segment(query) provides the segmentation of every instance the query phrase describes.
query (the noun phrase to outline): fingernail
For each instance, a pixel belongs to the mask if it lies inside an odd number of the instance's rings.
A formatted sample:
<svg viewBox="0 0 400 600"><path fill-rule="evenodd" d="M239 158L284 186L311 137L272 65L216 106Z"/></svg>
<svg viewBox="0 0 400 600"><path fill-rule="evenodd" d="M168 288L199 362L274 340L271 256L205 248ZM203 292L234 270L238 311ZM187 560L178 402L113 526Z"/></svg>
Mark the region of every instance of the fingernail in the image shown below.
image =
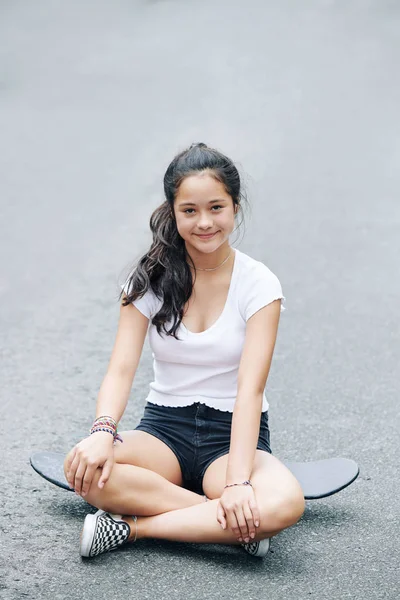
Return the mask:
<svg viewBox="0 0 400 600"><path fill-rule="evenodd" d="M245 539L246 544L247 543L251 540L247 537Z"/></svg>
<svg viewBox="0 0 400 600"><path fill-rule="evenodd" d="M257 520L255 523L256 528L257 527L259 526L259 522Z"/></svg>
<svg viewBox="0 0 400 600"><path fill-rule="evenodd" d="M251 533L250 536L252 539L255 537L255 533Z"/></svg>
<svg viewBox="0 0 400 600"><path fill-rule="evenodd" d="M243 541L241 537L237 539L239 540L237 541L242 542Z"/></svg>
<svg viewBox="0 0 400 600"><path fill-rule="evenodd" d="M80 495L85 496L86 494L86 492L82 492L82 494Z"/></svg>

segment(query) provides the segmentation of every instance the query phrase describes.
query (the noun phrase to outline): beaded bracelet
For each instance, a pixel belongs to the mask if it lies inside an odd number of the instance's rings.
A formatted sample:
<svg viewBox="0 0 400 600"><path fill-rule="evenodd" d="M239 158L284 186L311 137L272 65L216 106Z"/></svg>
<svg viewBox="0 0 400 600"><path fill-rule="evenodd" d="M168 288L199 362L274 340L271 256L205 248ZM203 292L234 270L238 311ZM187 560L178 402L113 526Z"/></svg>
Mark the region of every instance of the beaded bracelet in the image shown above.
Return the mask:
<svg viewBox="0 0 400 600"><path fill-rule="evenodd" d="M109 433L113 435L114 441L118 441L123 442L122 438L117 432L117 423L112 417L108 416L101 416L96 419L93 424L90 430L90 435L99 431L104 431Z"/></svg>
<svg viewBox="0 0 400 600"><path fill-rule="evenodd" d="M92 434L99 431L104 431L109 433L114 436L115 431L106 427L102 427L100 424L99 426L93 427L92 428L91 427L90 434Z"/></svg>
<svg viewBox="0 0 400 600"><path fill-rule="evenodd" d="M248 485L252 487L252 484L250 480L245 480L244 482L238 483L228 484L224 486L224 489L235 486L239 486L244 485L248 486Z"/></svg>
<svg viewBox="0 0 400 600"><path fill-rule="evenodd" d="M93 426L94 426L99 423L105 424L115 429L117 428L117 422L113 418L109 416L104 415L95 419Z"/></svg>
<svg viewBox="0 0 400 600"><path fill-rule="evenodd" d="M117 423L112 417L108 416L100 416L94 421L94 425L95 425L100 422L103 424L105 424L113 428L117 428Z"/></svg>
<svg viewBox="0 0 400 600"><path fill-rule="evenodd" d="M113 430L107 428L97 427L96 428L92 428L89 433L91 435L95 433L100 431L104 431L109 433L114 436L114 441L119 441L122 443L123 443L123 439L122 438L118 433L113 431Z"/></svg>

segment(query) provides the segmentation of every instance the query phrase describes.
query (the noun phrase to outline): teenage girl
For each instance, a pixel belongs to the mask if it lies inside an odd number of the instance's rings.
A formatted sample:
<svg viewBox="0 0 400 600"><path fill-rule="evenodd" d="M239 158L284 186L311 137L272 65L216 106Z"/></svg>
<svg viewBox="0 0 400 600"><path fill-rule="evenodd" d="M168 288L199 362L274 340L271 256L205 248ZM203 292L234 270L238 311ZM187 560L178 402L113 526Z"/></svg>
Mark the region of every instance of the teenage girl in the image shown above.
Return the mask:
<svg viewBox="0 0 400 600"><path fill-rule="evenodd" d="M298 521L304 510L304 498L299 483L285 466L271 454L268 420L268 404L264 392L275 344L283 297L280 281L264 264L230 246L229 239L241 210L241 190L239 174L231 159L200 142L174 157L164 176L165 202L151 215L150 226L154 240L149 250L139 261L123 289L118 330L109 366L98 395L96 417L89 436L72 448L65 460L65 477L78 494L100 510L86 517L81 537L81 556L90 557L143 537L200 543L240 544L252 555L263 556L268 552L270 538ZM143 417L135 430L117 433L117 424L123 415L147 333L154 358L154 373Z"/></svg>

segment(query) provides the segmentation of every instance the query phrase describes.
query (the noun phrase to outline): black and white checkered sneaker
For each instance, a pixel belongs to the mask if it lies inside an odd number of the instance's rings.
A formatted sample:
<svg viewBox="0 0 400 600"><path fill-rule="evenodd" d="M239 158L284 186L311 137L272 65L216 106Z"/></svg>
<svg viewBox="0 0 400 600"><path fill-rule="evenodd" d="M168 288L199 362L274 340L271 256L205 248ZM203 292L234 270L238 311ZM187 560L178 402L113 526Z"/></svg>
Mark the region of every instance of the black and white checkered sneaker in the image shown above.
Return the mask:
<svg viewBox="0 0 400 600"><path fill-rule="evenodd" d="M123 521L120 515L114 515L99 509L95 514L90 514L86 516L81 536L80 547L80 554L84 557L92 557L105 552L113 550L123 544L128 540L130 533L130 527L127 523Z"/></svg>
<svg viewBox="0 0 400 600"><path fill-rule="evenodd" d="M268 552L270 548L270 538L266 538L258 542L250 542L246 544L242 544L245 551L251 555L258 558L263 558Z"/></svg>

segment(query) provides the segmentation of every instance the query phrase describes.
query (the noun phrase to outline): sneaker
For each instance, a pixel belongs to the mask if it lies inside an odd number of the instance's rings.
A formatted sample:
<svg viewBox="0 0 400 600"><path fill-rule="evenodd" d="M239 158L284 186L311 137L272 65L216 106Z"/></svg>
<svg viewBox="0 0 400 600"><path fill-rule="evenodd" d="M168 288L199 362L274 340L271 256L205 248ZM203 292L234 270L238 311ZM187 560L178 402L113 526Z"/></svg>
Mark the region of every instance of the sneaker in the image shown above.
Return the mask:
<svg viewBox="0 0 400 600"><path fill-rule="evenodd" d="M255 557L261 558L265 556L268 552L270 548L270 538L267 538L257 542L250 542L246 544L241 544L246 552Z"/></svg>
<svg viewBox="0 0 400 600"><path fill-rule="evenodd" d="M95 514L90 514L86 516L81 536L80 545L80 554L84 557L92 557L97 555L114 549L127 542L130 534L130 527L127 523L123 521L120 515L114 515L99 509Z"/></svg>

